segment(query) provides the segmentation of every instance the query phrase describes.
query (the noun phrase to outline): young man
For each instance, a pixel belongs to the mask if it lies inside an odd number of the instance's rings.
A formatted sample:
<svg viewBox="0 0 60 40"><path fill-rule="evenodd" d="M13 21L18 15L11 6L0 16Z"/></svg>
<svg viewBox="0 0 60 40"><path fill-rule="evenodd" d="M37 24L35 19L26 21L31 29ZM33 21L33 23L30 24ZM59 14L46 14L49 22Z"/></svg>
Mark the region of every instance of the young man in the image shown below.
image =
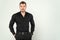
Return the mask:
<svg viewBox="0 0 60 40"><path fill-rule="evenodd" d="M23 32L29 32L29 21L31 24L31 30L32 36L34 31L35 26L34 19L33 20L33 15L27 12L26 11L26 6L27 6L26 2L22 1L21 1L19 5L20 11L12 15L12 17L9 24L9 28L13 35L15 35L13 36L17 35L15 34L20 32L23 33L21 32L25 33ZM16 33L15 32L13 26L15 22L17 25L16 29ZM29 39L20 39L16 38L16 40L31 40L31 38Z"/></svg>

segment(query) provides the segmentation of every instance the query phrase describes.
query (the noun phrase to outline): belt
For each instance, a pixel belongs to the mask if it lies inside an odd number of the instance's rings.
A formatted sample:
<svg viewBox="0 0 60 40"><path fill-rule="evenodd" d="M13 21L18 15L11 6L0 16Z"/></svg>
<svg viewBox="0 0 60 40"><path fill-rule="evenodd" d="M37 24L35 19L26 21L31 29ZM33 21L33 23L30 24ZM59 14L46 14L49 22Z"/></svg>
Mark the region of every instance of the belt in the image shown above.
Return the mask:
<svg viewBox="0 0 60 40"><path fill-rule="evenodd" d="M24 35L25 33L29 33L27 32L17 32L20 34Z"/></svg>

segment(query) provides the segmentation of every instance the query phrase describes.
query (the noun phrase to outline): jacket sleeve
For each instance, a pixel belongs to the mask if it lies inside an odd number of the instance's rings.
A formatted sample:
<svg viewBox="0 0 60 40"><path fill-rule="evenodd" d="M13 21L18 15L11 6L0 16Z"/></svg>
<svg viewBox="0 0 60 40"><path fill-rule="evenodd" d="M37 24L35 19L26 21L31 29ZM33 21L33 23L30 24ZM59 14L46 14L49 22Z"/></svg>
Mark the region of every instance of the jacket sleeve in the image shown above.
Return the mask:
<svg viewBox="0 0 60 40"><path fill-rule="evenodd" d="M13 35L15 34L13 26L15 21L15 17L16 16L12 15L9 25L9 28Z"/></svg>
<svg viewBox="0 0 60 40"><path fill-rule="evenodd" d="M30 18L31 28L31 33L33 34L35 28L35 24L32 13L31 15L31 20Z"/></svg>

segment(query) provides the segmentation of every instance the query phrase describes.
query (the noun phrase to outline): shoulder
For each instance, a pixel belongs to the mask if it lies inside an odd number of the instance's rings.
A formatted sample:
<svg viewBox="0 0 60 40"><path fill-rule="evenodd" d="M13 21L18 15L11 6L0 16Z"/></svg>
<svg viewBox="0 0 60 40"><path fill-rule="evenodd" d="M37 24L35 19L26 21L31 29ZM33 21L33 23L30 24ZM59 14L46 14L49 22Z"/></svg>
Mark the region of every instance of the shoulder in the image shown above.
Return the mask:
<svg viewBox="0 0 60 40"><path fill-rule="evenodd" d="M34 15L30 14L32 13L26 12L28 16L29 15L31 17Z"/></svg>
<svg viewBox="0 0 60 40"><path fill-rule="evenodd" d="M12 17L18 16L17 15L21 12L17 12L13 14Z"/></svg>

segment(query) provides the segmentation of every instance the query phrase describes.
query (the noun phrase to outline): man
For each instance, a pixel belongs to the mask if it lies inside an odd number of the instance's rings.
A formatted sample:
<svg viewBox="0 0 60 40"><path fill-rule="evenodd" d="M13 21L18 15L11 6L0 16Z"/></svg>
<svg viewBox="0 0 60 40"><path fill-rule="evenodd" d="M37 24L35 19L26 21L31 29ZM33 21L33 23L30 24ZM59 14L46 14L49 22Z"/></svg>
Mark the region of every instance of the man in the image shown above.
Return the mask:
<svg viewBox="0 0 60 40"><path fill-rule="evenodd" d="M34 19L33 20L33 15L27 12L26 11L26 6L27 6L26 2L22 1L19 3L19 5L20 11L12 15L12 17L9 24L9 28L12 33L14 36L14 38L17 32L18 33L19 32L23 33L21 32L29 32L29 21L31 24L31 30L32 36L34 31L35 26ZM13 26L15 22L17 25L16 29L16 33L15 32ZM31 40L31 38L29 39L20 39L16 38L16 40Z"/></svg>

